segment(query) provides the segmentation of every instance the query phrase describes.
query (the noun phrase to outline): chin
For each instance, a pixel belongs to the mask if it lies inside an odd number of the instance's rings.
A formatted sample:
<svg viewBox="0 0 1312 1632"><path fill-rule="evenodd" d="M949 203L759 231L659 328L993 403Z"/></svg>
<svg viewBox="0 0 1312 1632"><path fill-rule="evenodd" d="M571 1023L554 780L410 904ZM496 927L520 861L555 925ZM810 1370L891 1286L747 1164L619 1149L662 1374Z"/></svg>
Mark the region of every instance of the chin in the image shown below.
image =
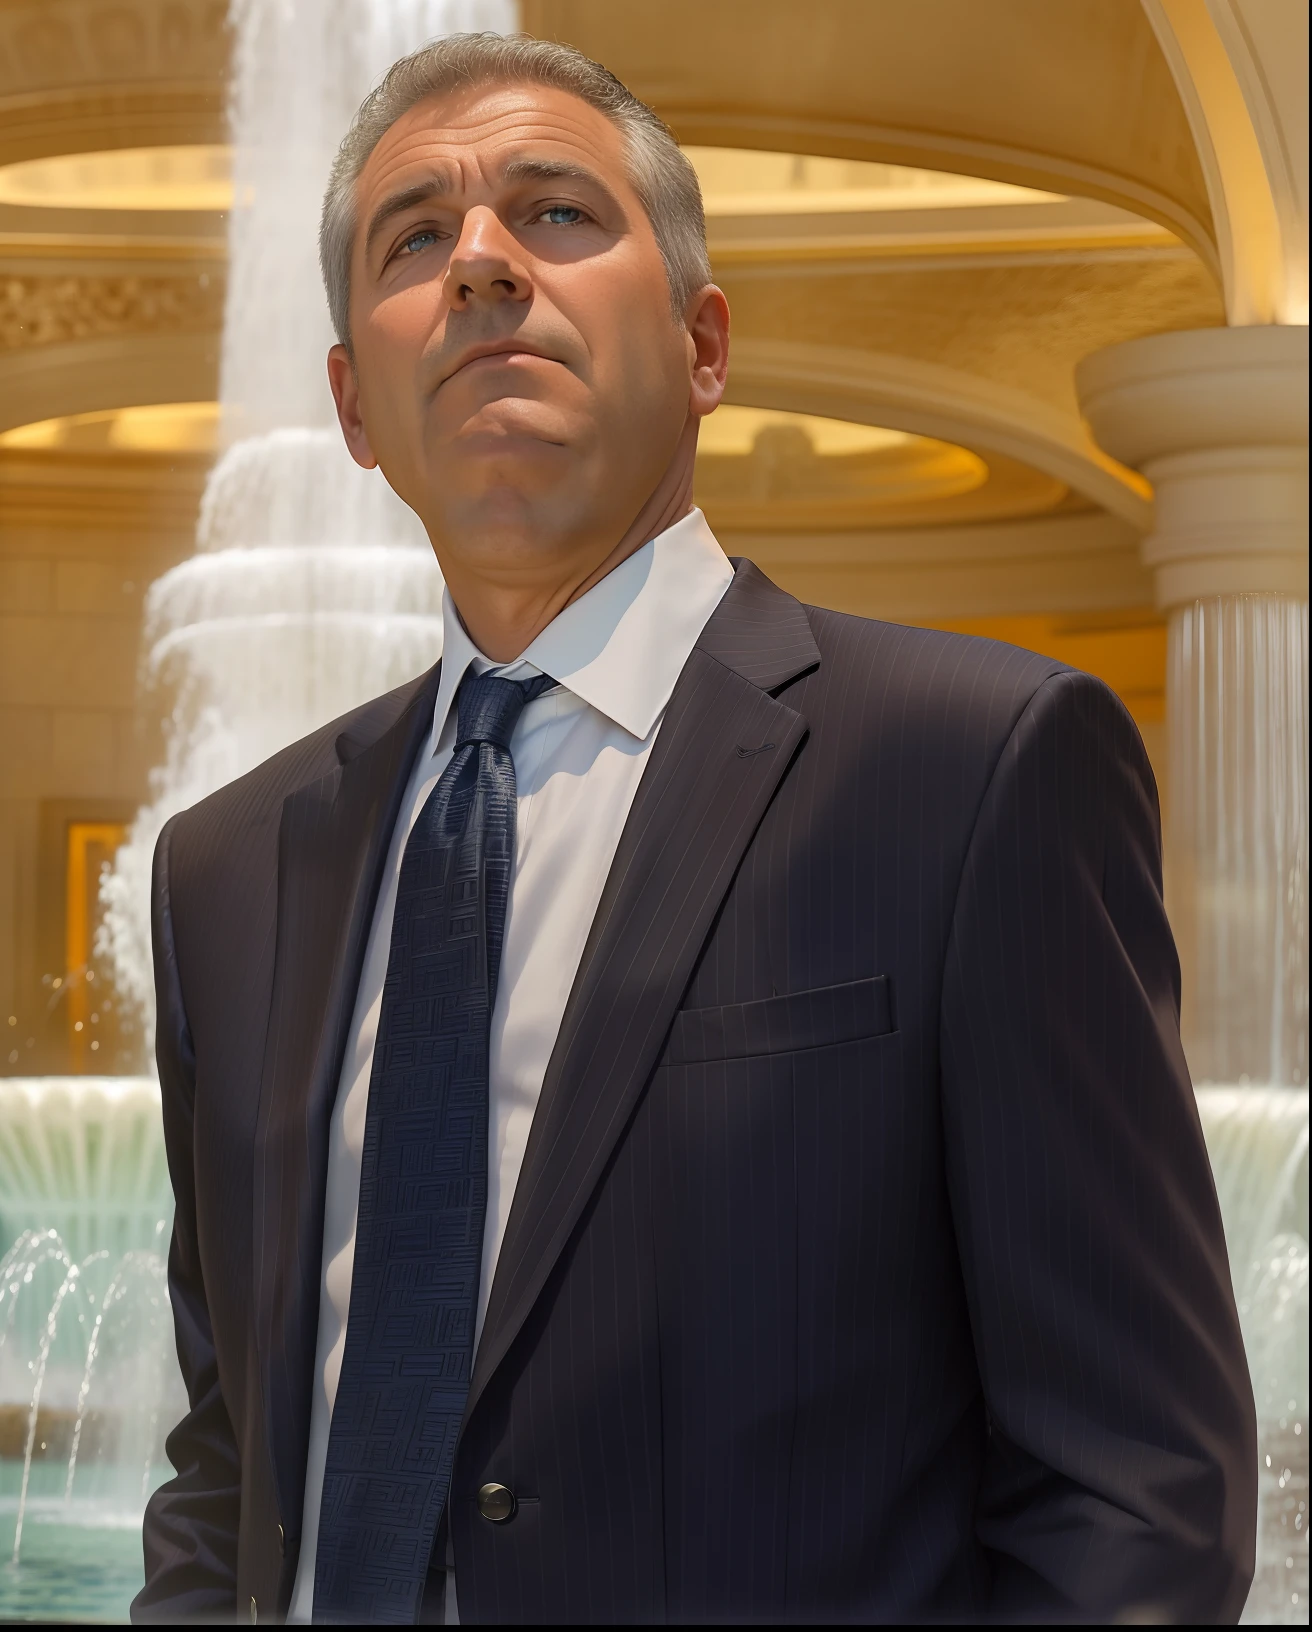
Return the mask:
<svg viewBox="0 0 1312 1632"><path fill-rule="evenodd" d="M440 497L447 536L464 536L482 553L547 547L557 532L571 533L582 518L578 486L573 482L525 480L529 473L521 468L511 480L503 470L497 478L472 488L467 479L460 484L461 491L445 490Z"/></svg>
<svg viewBox="0 0 1312 1632"><path fill-rule="evenodd" d="M462 462L477 460L493 466L503 464L508 466L525 465L547 460L575 457L563 431L557 427L531 428L518 426L511 428L480 428L457 437L452 444L452 450Z"/></svg>

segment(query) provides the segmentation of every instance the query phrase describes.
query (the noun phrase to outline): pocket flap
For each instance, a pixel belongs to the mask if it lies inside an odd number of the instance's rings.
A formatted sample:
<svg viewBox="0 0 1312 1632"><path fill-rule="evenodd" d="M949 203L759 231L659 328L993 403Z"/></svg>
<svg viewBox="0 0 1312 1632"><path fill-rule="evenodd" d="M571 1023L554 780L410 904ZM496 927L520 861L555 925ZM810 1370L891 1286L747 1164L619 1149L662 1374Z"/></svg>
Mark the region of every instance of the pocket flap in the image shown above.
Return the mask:
<svg viewBox="0 0 1312 1632"><path fill-rule="evenodd" d="M880 975L848 983L775 996L746 1003L680 1012L676 1017L662 1064L677 1065L794 1051L881 1035L893 1030L888 976Z"/></svg>

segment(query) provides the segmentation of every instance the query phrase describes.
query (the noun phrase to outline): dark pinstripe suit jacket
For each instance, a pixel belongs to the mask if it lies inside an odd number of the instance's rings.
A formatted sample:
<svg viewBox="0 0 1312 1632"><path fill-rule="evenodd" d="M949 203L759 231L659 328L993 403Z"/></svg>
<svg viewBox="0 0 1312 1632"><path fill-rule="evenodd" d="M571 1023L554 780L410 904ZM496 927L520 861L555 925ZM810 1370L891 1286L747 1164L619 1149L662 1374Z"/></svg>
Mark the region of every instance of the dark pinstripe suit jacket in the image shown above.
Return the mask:
<svg viewBox="0 0 1312 1632"><path fill-rule="evenodd" d="M1253 1409L1212 1181L1178 1034L1178 965L1161 903L1156 793L1135 727L1103 685L1026 651L806 609L743 564L682 673L618 849L548 1071L491 1295L451 1492L461 1618L473 1622L1098 1618L1235 1619L1252 1573L1256 1469ZM432 673L313 735L170 823L160 842L154 890L160 1069L177 1216L169 1273L191 1409L168 1443L178 1474L151 1499L139 1619L286 1612L298 1552L318 1306L329 1116L382 863L409 767L428 730L436 683ZM481 1520L472 1498L491 1479L519 1495L510 1524Z"/></svg>

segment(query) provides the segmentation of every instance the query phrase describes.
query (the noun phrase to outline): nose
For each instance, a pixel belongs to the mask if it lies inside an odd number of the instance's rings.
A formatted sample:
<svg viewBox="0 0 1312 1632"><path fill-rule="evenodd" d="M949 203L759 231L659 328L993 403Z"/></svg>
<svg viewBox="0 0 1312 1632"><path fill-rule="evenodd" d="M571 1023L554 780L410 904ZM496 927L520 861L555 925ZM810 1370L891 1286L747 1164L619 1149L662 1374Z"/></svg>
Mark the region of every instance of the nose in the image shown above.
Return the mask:
<svg viewBox="0 0 1312 1632"><path fill-rule="evenodd" d="M532 284L515 239L492 209L479 205L466 213L458 240L449 258L442 292L451 310L463 310L480 303L494 305L504 301L527 301L531 296Z"/></svg>

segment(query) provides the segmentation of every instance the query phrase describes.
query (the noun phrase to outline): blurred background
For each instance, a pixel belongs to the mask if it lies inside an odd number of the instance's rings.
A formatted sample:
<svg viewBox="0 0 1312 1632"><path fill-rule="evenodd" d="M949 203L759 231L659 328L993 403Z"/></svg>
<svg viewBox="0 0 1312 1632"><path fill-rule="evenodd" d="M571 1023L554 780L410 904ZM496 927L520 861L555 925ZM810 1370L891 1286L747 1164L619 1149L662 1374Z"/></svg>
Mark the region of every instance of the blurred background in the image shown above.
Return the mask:
<svg viewBox="0 0 1312 1632"><path fill-rule="evenodd" d="M0 1505L0 1615L119 1617L140 1575L139 1514L179 1405L160 1255L170 1209L152 1070L146 878L153 839L167 816L332 715L428 666L440 652L440 579L418 524L341 450L322 364L330 337L313 244L326 168L354 107L388 62L434 34L480 26L564 39L605 63L668 121L702 177L713 267L734 312L729 396L702 431L696 493L720 539L803 600L862 615L1004 638L1100 675L1121 697L1143 733L1163 800L1169 909L1182 953L1185 1040L1218 1179L1262 1419L1262 1544L1249 1620L1307 1621L1307 595L1307 7L1292 0L625 0L28 0L0 0L0 1254Z"/></svg>

